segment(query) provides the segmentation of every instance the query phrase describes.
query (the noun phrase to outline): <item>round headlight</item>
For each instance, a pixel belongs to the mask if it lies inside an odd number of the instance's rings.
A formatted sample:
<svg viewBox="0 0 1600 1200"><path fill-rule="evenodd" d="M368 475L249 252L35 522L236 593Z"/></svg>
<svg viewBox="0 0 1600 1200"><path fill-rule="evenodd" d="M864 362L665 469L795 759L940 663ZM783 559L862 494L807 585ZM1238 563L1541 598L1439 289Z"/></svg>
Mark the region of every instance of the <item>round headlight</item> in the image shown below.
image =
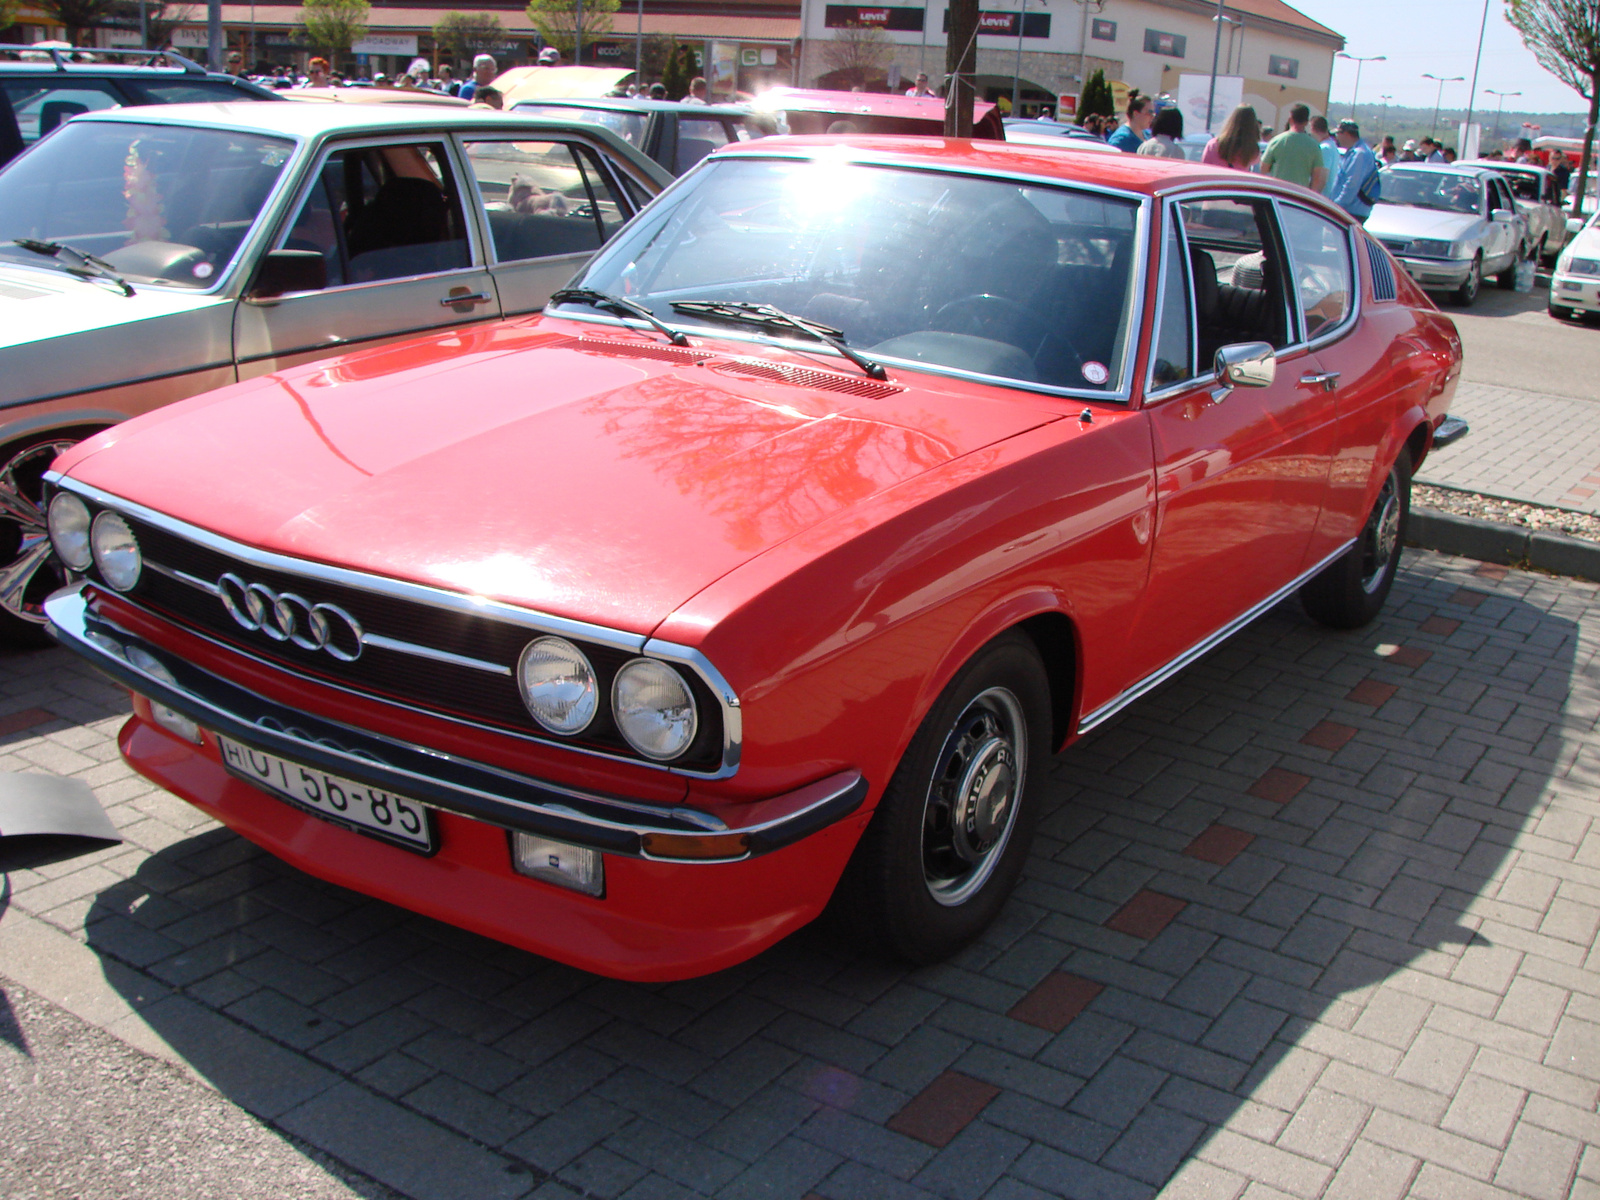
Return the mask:
<svg viewBox="0 0 1600 1200"><path fill-rule="evenodd" d="M697 713L693 695L685 681L673 668L659 661L640 658L627 663L616 675L612 689L613 714L619 728L631 746L645 757L656 760L667 760L682 754L693 742L697 729Z"/></svg>
<svg viewBox="0 0 1600 1200"><path fill-rule="evenodd" d="M550 732L567 735L575 734L587 727L595 715L599 701L597 680L590 661L575 645L559 637L542 637L529 644L523 651L518 664L518 683L525 704L536 721Z"/></svg>
<svg viewBox="0 0 1600 1200"><path fill-rule="evenodd" d="M138 583L142 569L142 554L132 530L121 516L107 511L99 514L93 521L91 539L93 559L105 581L116 590L125 592L130 590Z"/></svg>
<svg viewBox="0 0 1600 1200"><path fill-rule="evenodd" d="M57 554L68 567L77 571L87 570L92 561L90 541L91 513L81 499L69 492L58 492L49 505L47 521L50 540Z"/></svg>

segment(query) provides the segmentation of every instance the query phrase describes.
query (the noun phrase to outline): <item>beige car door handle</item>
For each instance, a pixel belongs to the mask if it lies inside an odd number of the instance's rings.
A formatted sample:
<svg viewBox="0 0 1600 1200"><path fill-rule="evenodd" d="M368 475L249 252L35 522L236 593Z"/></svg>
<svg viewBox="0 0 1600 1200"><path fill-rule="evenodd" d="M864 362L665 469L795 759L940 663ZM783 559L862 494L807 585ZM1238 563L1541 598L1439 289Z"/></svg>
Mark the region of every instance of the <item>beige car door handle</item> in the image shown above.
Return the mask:
<svg viewBox="0 0 1600 1200"><path fill-rule="evenodd" d="M1325 391L1332 391L1341 373L1337 371L1324 371L1326 372L1304 374L1300 379L1300 383L1307 386L1322 385Z"/></svg>
<svg viewBox="0 0 1600 1200"><path fill-rule="evenodd" d="M460 293L453 293L441 298L439 302L441 307L474 306L472 305L492 303L492 296L486 292L468 293L464 291Z"/></svg>

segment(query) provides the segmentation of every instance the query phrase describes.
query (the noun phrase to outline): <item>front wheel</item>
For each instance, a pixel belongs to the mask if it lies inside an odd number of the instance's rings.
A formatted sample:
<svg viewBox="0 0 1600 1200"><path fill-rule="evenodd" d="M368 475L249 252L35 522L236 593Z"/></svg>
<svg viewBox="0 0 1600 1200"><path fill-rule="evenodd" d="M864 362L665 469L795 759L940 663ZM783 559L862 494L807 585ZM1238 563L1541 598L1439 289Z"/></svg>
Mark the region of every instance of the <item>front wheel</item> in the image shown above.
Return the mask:
<svg viewBox="0 0 1600 1200"><path fill-rule="evenodd" d="M913 737L841 882L838 916L890 952L915 962L934 962L949 956L991 924L1019 877L1032 838L1044 772L1050 753L1050 684L1032 640L1017 632L999 637L977 654L944 690Z"/></svg>
<svg viewBox="0 0 1600 1200"><path fill-rule="evenodd" d="M1452 294L1453 299L1463 307L1471 306L1477 298L1482 279L1482 256L1473 258L1466 279L1455 290Z"/></svg>
<svg viewBox="0 0 1600 1200"><path fill-rule="evenodd" d="M12 446L0 468L0 643L11 648L40 648L51 644L42 602L64 582L64 576L49 543L43 504L43 477L55 457L75 444L77 439L52 437Z"/></svg>
<svg viewBox="0 0 1600 1200"><path fill-rule="evenodd" d="M1559 320L1564 320L1571 317L1574 310L1568 306L1559 305L1551 301L1547 306L1547 311L1550 316Z"/></svg>
<svg viewBox="0 0 1600 1200"><path fill-rule="evenodd" d="M1304 609L1314 620L1334 628L1351 629L1368 624L1382 609L1396 574L1408 518L1411 471L1409 451L1402 449L1391 467L1361 533L1348 551L1305 584L1299 592Z"/></svg>

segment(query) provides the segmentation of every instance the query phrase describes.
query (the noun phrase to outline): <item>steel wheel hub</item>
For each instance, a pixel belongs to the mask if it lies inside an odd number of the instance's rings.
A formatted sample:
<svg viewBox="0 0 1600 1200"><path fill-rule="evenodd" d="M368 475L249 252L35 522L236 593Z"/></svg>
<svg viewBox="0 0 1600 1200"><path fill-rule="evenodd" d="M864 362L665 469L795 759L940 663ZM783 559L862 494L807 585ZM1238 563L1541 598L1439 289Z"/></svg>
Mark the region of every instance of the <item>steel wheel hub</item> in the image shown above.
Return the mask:
<svg viewBox="0 0 1600 1200"><path fill-rule="evenodd" d="M71 439L34 444L16 453L0 470L0 609L30 623L43 624L46 620L42 608L43 599L62 581L59 568L54 564L43 505L43 476L53 459L76 443Z"/></svg>
<svg viewBox="0 0 1600 1200"><path fill-rule="evenodd" d="M1394 477L1392 472L1379 496L1378 502L1364 532L1365 548L1362 583L1363 590L1370 593L1380 587L1387 566L1394 554L1399 541L1401 505Z"/></svg>
<svg viewBox="0 0 1600 1200"><path fill-rule="evenodd" d="M955 723L944 744L931 781L924 810L923 847L924 879L931 895L940 904L953 907L973 896L990 877L1009 839L1026 770L1026 728L1020 703L1009 690L994 687L974 698Z"/></svg>

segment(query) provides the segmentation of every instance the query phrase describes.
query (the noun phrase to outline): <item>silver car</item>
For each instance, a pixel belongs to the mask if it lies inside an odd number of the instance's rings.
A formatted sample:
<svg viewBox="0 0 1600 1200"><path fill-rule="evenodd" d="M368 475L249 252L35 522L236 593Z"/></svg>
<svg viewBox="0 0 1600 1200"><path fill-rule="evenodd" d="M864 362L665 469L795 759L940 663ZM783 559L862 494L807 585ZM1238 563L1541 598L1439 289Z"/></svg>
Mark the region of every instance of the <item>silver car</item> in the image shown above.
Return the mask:
<svg viewBox="0 0 1600 1200"><path fill-rule="evenodd" d="M122 109L76 116L0 170L0 638L19 645L43 639L42 600L56 584L39 504L42 474L60 449L119 420L194 394L353 347L538 310L629 217L672 180L664 170L605 129L526 114L402 105L228 103Z"/></svg>
<svg viewBox="0 0 1600 1200"><path fill-rule="evenodd" d="M1545 168L1531 164L1491 160L1471 160L1457 165L1480 167L1494 171L1506 181L1512 192L1517 209L1527 219L1529 240L1540 259L1553 262L1569 238L1567 219L1553 174Z"/></svg>
<svg viewBox="0 0 1600 1200"><path fill-rule="evenodd" d="M1381 173L1382 198L1365 221L1366 230L1390 250L1423 289L1451 292L1454 300L1463 306L1473 304L1485 275L1494 275L1502 288L1514 287L1517 264L1530 256L1533 247L1525 218L1519 213L1505 180L1493 171L1476 167L1410 164L1385 168Z"/></svg>

